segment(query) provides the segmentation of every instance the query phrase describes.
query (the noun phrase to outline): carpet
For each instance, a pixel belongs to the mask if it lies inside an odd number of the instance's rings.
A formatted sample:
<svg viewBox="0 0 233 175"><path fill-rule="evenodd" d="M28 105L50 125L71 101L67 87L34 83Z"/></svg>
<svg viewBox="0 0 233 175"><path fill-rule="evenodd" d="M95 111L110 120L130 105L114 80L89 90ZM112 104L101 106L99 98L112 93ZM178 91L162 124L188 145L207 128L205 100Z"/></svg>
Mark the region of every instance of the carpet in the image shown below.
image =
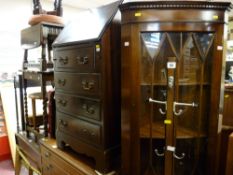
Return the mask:
<svg viewBox="0 0 233 175"><path fill-rule="evenodd" d="M0 164L0 174L3 175L14 175L14 170L13 165L11 160L3 160L5 161L1 161Z"/></svg>
<svg viewBox="0 0 233 175"><path fill-rule="evenodd" d="M15 173L13 165L12 160L3 160L5 161L0 161L0 175L15 175ZM20 175L28 175L28 170L26 168L22 166L21 168Z"/></svg>

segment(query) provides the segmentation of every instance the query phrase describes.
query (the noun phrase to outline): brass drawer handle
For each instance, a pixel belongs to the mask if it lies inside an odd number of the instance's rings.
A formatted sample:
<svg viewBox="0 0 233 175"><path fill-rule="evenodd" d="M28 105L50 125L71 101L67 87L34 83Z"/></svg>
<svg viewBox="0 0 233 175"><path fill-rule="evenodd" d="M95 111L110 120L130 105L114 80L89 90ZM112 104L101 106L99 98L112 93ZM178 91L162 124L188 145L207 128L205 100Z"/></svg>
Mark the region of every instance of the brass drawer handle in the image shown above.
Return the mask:
<svg viewBox="0 0 233 175"><path fill-rule="evenodd" d="M88 63L88 57L86 56L82 57L78 56L77 58L78 64L79 64L83 65Z"/></svg>
<svg viewBox="0 0 233 175"><path fill-rule="evenodd" d="M83 82L82 80L82 86L83 90L89 90L93 89L95 83L92 81L89 82L84 80Z"/></svg>
<svg viewBox="0 0 233 175"><path fill-rule="evenodd" d="M92 131L87 130L89 129L83 128L82 131L86 136L90 138L91 136L91 138L96 137L96 133Z"/></svg>
<svg viewBox="0 0 233 175"><path fill-rule="evenodd" d="M68 64L68 57L66 56L65 58L61 57L59 57L59 61L60 63L66 65L64 64Z"/></svg>
<svg viewBox="0 0 233 175"><path fill-rule="evenodd" d="M62 105L64 108L67 104L67 101L66 100L58 99L58 104Z"/></svg>
<svg viewBox="0 0 233 175"><path fill-rule="evenodd" d="M57 83L62 86L64 86L66 82L66 80L64 79L58 79Z"/></svg>
<svg viewBox="0 0 233 175"><path fill-rule="evenodd" d="M87 133L89 131L85 128L83 129L82 130L83 133Z"/></svg>
<svg viewBox="0 0 233 175"><path fill-rule="evenodd" d="M62 125L66 127L67 125L68 127L68 123L65 121L64 120Z"/></svg>
<svg viewBox="0 0 233 175"><path fill-rule="evenodd" d="M94 132L92 132L91 135L92 137L96 136Z"/></svg>
<svg viewBox="0 0 233 175"><path fill-rule="evenodd" d="M46 152L45 155L46 158L50 157L51 154L48 152Z"/></svg>
<svg viewBox="0 0 233 175"><path fill-rule="evenodd" d="M46 171L48 171L53 168L51 164L49 164L49 165L45 167Z"/></svg>
<svg viewBox="0 0 233 175"><path fill-rule="evenodd" d="M48 167L47 165L45 168L46 171L49 171L50 169L49 165Z"/></svg>
<svg viewBox="0 0 233 175"><path fill-rule="evenodd" d="M59 119L59 125L62 125L62 127L67 127L68 125L68 123L67 122L62 120L63 119Z"/></svg>
<svg viewBox="0 0 233 175"><path fill-rule="evenodd" d="M94 114L95 113L95 109L93 107L86 105L88 104L83 104L82 108L84 109L86 113L90 114Z"/></svg>

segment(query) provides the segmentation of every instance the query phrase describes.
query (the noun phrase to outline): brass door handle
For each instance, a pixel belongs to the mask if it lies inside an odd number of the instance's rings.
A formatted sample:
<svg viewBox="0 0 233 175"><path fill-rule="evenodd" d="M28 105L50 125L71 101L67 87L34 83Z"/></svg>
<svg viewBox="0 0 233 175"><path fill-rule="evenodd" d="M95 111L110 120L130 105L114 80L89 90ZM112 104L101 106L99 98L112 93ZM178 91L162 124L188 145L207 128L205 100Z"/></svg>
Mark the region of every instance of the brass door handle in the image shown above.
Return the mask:
<svg viewBox="0 0 233 175"><path fill-rule="evenodd" d="M157 156L159 157L163 157L165 155L164 151L160 153L158 150L159 149L155 149L154 151Z"/></svg>
<svg viewBox="0 0 233 175"><path fill-rule="evenodd" d="M167 109L167 103L168 102L164 101L155 100L150 97L149 100L149 102L154 103L161 104L165 105L165 110L168 110ZM165 112L160 108L159 107L159 112L164 115L166 114L166 111Z"/></svg>
<svg viewBox="0 0 233 175"><path fill-rule="evenodd" d="M173 157L179 160L183 159L185 157L185 153L182 153L179 157L176 153L176 147L172 146L167 146L166 149L166 151L169 151L173 153Z"/></svg>
<svg viewBox="0 0 233 175"><path fill-rule="evenodd" d="M173 157L179 160L183 159L185 157L185 153L182 153L181 156L178 156L174 151L173 153Z"/></svg>
<svg viewBox="0 0 233 175"><path fill-rule="evenodd" d="M194 103L187 103L173 102L173 113L177 116L181 115L183 113L183 109L179 109L178 113L176 110L176 106L187 106L194 107L198 107L198 104L193 102Z"/></svg>

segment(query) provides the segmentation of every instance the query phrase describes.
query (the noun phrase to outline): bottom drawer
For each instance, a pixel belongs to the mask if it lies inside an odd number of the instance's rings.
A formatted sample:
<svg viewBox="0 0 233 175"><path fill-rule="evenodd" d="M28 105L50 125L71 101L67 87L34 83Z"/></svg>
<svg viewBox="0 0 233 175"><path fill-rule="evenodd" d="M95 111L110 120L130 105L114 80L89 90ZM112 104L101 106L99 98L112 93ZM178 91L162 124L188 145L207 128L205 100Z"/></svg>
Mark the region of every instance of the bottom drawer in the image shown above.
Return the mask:
<svg viewBox="0 0 233 175"><path fill-rule="evenodd" d="M90 143L90 142L96 145L101 145L101 126L84 121L59 112L57 112L57 129L64 132L65 133L71 135L76 138L76 137L81 138L81 139Z"/></svg>

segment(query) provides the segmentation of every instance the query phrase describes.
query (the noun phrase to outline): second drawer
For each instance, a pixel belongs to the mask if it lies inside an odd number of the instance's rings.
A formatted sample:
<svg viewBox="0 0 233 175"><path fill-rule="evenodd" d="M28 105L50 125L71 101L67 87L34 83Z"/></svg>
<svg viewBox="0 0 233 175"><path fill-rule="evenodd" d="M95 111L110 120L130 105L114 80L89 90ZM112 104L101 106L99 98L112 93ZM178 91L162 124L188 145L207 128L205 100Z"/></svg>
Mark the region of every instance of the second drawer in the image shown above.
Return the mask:
<svg viewBox="0 0 233 175"><path fill-rule="evenodd" d="M100 86L100 74L95 74L77 73L71 73L59 72L55 72L54 77L56 90L60 90L67 91L70 93L76 93L80 94L89 95L99 96L101 87Z"/></svg>

